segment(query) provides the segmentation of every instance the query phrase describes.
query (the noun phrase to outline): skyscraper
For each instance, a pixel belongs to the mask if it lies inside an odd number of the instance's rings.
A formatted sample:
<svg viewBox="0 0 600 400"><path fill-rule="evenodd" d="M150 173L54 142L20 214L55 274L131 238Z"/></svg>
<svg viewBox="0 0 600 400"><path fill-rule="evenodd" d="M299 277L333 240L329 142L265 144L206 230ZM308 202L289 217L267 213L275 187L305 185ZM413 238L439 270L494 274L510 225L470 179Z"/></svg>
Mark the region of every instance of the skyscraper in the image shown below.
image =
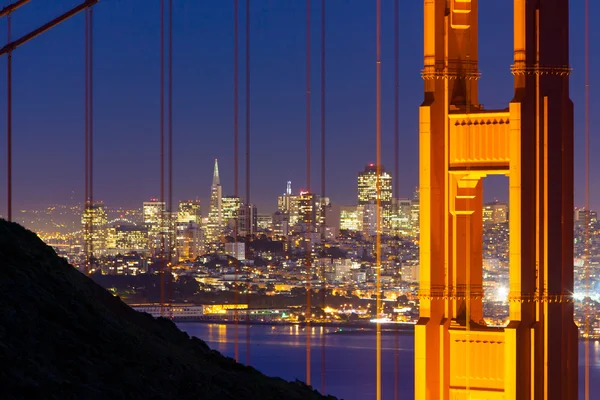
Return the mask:
<svg viewBox="0 0 600 400"><path fill-rule="evenodd" d="M177 253L180 260L193 260L200 255L203 248L203 233L200 227L197 223L191 222L186 223L182 222L177 224Z"/></svg>
<svg viewBox="0 0 600 400"><path fill-rule="evenodd" d="M242 201L240 197L232 196L226 196L222 198L222 212L223 224L227 226L232 229L235 227L235 222L238 217L240 208L242 204Z"/></svg>
<svg viewBox="0 0 600 400"><path fill-rule="evenodd" d="M184 201L179 203L179 209L176 229L177 235L177 254L180 259L185 260L192 260L200 254L202 248L203 234L200 224L202 219L200 201Z"/></svg>
<svg viewBox="0 0 600 400"><path fill-rule="evenodd" d="M252 204L242 204L239 209L238 224L238 233L241 235L251 235L255 233L257 229L257 219L258 215L256 206Z"/></svg>
<svg viewBox="0 0 600 400"><path fill-rule="evenodd" d="M211 187L210 202L210 207L208 217L208 222L206 232L206 237L208 242L215 242L218 238L222 231L224 226L223 221L222 198L222 190L220 182L218 166L218 160L215 159L213 175L213 179Z"/></svg>
<svg viewBox="0 0 600 400"><path fill-rule="evenodd" d="M144 225L148 233L148 246L153 257L162 254L163 249L167 256L171 251L171 257L174 257L175 243L176 238L175 235L176 222L178 217L177 213L170 213L166 211L166 203L153 198L151 201L143 203L143 217Z"/></svg>
<svg viewBox="0 0 600 400"><path fill-rule="evenodd" d="M377 198L377 165L370 164L365 167L364 171L358 172L358 205L376 204ZM380 184L380 195L382 223L384 228L389 228L391 224L392 198L392 177L381 165L379 178Z"/></svg>
<svg viewBox="0 0 600 400"><path fill-rule="evenodd" d="M82 215L82 223L84 235L84 241L88 254L97 257L105 252L106 246L106 233L107 215L104 204L101 202L95 202L86 207Z"/></svg>
<svg viewBox="0 0 600 400"><path fill-rule="evenodd" d="M162 248L162 238L160 234L164 231L162 219L164 218L166 210L165 202L161 202L156 199L151 199L151 201L143 203L143 220L144 226L147 230L148 234L148 246L152 254L155 255L158 250Z"/></svg>
<svg viewBox="0 0 600 400"><path fill-rule="evenodd" d="M317 210L315 195L309 192L300 192L299 201L299 222L302 231L308 231L313 232L316 224Z"/></svg>
<svg viewBox="0 0 600 400"><path fill-rule="evenodd" d="M292 194L291 181L288 181L286 187L286 192L282 195L278 197L278 210L288 215L288 221L290 226L292 226L299 222L299 196Z"/></svg>
<svg viewBox="0 0 600 400"><path fill-rule="evenodd" d="M364 171L358 172L358 204L361 205L367 204L371 202L375 203L377 199L376 195L377 191L376 183L377 179L377 166L370 164L365 167ZM380 183L381 195L381 205L391 205L392 199L392 176L381 167Z"/></svg>

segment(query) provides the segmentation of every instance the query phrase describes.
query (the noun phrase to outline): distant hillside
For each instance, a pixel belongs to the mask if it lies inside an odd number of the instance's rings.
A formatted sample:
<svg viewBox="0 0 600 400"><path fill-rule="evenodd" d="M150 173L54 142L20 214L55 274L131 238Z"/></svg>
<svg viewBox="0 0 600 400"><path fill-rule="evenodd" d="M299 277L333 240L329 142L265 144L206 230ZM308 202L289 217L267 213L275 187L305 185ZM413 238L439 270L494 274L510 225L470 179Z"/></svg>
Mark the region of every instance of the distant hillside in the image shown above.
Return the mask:
<svg viewBox="0 0 600 400"><path fill-rule="evenodd" d="M191 338L166 319L155 320L149 315L136 312L60 258L33 233L16 224L0 220L0 389L0 399L156 399L236 399L326 399L302 383L290 383L278 378L270 378L252 368L243 366L209 348L202 340Z"/></svg>

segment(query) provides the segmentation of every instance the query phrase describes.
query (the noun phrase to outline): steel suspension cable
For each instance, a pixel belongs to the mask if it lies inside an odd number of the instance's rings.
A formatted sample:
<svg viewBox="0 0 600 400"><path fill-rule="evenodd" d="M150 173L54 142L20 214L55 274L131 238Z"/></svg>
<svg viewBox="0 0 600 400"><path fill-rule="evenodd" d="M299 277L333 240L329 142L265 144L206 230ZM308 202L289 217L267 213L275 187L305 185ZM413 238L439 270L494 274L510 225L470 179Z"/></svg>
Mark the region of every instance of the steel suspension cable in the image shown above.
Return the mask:
<svg viewBox="0 0 600 400"><path fill-rule="evenodd" d="M376 260L376 319L379 319L381 304L381 219L382 215L381 210L381 113L381 0L376 0L376 242L375 246ZM376 399L381 400L381 324L376 322Z"/></svg>
<svg viewBox="0 0 600 400"><path fill-rule="evenodd" d="M326 206L325 202L326 196L326 135L325 95L325 86L326 82L325 67L325 59L326 53L325 49L326 25L326 14L325 0L321 0L321 193L322 199L320 204L322 221L321 234L322 239L325 239L327 222L326 219ZM321 393L324 394L326 393L326 335L325 328L322 326L321 335ZM324 318L325 316L324 311L326 304L327 283L325 278L324 269L325 267L323 263L323 270L321 274L322 283L321 288L321 308Z"/></svg>
<svg viewBox="0 0 600 400"><path fill-rule="evenodd" d="M84 244L84 270L86 275L89 273L90 253L89 249L90 243L90 226L91 224L89 210L89 92L89 41L89 15L88 10L85 11L84 36L84 81L84 156L84 177L84 203L83 208L84 218L83 246Z"/></svg>
<svg viewBox="0 0 600 400"><path fill-rule="evenodd" d="M246 50L246 80L245 85L246 103L245 108L246 124L245 128L246 138L246 168L245 172L246 180L246 229L248 233L251 229L253 217L251 214L252 209L250 205L250 132L250 43L250 0L246 0L246 36L245 40ZM248 308L246 312L246 365L250 365L250 313L249 309L250 305L250 274L248 269L246 283L246 297Z"/></svg>
<svg viewBox="0 0 600 400"><path fill-rule="evenodd" d="M93 90L94 86L93 69L93 8L89 7L87 10L89 16L89 88L88 92L89 98L89 175L89 186L90 206L93 207L94 201L94 163L93 159L94 151L94 125L93 118L94 114L93 107L93 97L94 99ZM91 252L93 258L94 256L94 242L92 239L91 244ZM94 225L92 222L91 227L92 238L94 234Z"/></svg>
<svg viewBox="0 0 600 400"><path fill-rule="evenodd" d="M7 54L7 220L12 222L12 51ZM11 35L12 15L9 11L7 15L7 43L11 43Z"/></svg>
<svg viewBox="0 0 600 400"><path fill-rule="evenodd" d="M168 198L167 217L168 224L167 229L169 241L168 246L168 293L169 315L172 319L173 283L173 277L172 273L173 263L173 251L176 244L175 237L176 226L173 216L173 189L172 185L173 179L173 109L172 104L173 90L173 76L172 72L173 58L173 0L169 0L168 21L168 105L167 109L168 139Z"/></svg>
<svg viewBox="0 0 600 400"><path fill-rule="evenodd" d="M585 266L584 264L586 293L585 302L585 338L584 393L585 400L590 400L590 323L590 309L589 305L590 301L590 275L589 268L590 264L589 260L590 254L590 193L589 189L590 181L590 47L589 0L585 0L585 225Z"/></svg>
<svg viewBox="0 0 600 400"><path fill-rule="evenodd" d="M165 204L165 190L164 186L165 178L165 134L164 130L165 120L165 94L164 88L165 84L164 80L165 72L165 46L164 39L165 33L164 18L165 11L164 0L160 0L160 5L160 94L160 192L159 215L160 236L161 246L159 259L160 265L160 315L163 316L165 303L165 234L164 230L165 226L165 215L166 207L162 208Z"/></svg>
<svg viewBox="0 0 600 400"><path fill-rule="evenodd" d="M85 42L84 46L85 60L85 89L84 87L85 116L84 120L85 126L84 132L85 138L84 142L85 150L85 194L84 213L85 217L84 232L85 273L89 274L90 270L93 266L94 252L94 219L96 211L94 207L93 180L93 13L91 8L87 8L85 12Z"/></svg>
<svg viewBox="0 0 600 400"><path fill-rule="evenodd" d="M233 116L234 152L233 158L234 160L234 194L235 198L239 198L239 147L238 143L239 139L239 0L234 0L234 71ZM235 322L234 329L234 360L239 361L239 315L237 307L234 312L235 314L234 318ZM234 289L235 303L239 304L239 289L238 285L239 273L239 260L236 259L235 264ZM236 247L239 239L238 238L239 208L235 214L234 227L234 241Z"/></svg>
<svg viewBox="0 0 600 400"><path fill-rule="evenodd" d="M394 187L396 206L395 212L399 213L399 182L400 178L399 167L399 0L394 0L394 172L395 178ZM398 400L399 386L399 326L395 323L396 329L394 340L394 399Z"/></svg>
<svg viewBox="0 0 600 400"><path fill-rule="evenodd" d="M305 257L306 279L306 315L305 319L306 323L306 384L311 385L311 333L310 329L311 311L311 255L310 232L312 224L312 212L308 218L304 217L305 231ZM311 135L310 122L311 124L310 101L310 27L310 0L306 0L306 183L308 195L308 201L312 202L313 196L310 185L310 174L311 170L310 165L311 156L310 155Z"/></svg>

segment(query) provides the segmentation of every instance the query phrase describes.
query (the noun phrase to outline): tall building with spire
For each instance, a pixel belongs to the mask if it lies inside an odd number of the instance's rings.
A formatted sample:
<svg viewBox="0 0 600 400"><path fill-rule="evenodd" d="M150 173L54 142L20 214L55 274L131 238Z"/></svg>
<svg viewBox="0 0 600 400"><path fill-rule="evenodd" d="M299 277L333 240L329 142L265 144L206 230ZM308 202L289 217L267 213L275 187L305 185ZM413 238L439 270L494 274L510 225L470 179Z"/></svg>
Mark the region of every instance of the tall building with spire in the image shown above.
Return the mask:
<svg viewBox="0 0 600 400"><path fill-rule="evenodd" d="M286 190L284 194L278 197L278 210L286 214L287 214L290 226L292 226L299 222L300 217L299 212L299 196L292 194L291 181L287 181Z"/></svg>
<svg viewBox="0 0 600 400"><path fill-rule="evenodd" d="M208 222L206 231L207 241L210 242L215 242L222 231L224 227L223 218L222 195L222 188L220 182L218 166L218 160L215 159L213 175L213 179L211 187L210 202L210 206L208 216Z"/></svg>

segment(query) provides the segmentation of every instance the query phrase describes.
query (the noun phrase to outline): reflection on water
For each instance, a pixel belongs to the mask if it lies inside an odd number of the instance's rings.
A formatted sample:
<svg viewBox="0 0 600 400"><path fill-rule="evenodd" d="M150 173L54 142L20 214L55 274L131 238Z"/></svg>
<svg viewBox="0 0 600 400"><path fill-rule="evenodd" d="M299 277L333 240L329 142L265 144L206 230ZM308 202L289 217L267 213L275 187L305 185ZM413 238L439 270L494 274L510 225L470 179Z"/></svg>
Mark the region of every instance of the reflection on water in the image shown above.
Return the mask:
<svg viewBox="0 0 600 400"><path fill-rule="evenodd" d="M341 399L352 400L375 399L375 334L362 332L349 333L345 330L341 333L333 333L337 328L313 327L309 328L311 333L311 384L317 389L321 389L322 369L322 354L325 353L325 391ZM256 325L250 327L250 358L252 366L269 376L278 376L288 380L306 380L305 372L306 352L306 328L295 325L283 326ZM412 335L399 335L397 342L394 335L382 334L382 399L394 399L395 376L397 380L398 399L410 399L413 395L414 380L413 367L414 351ZM223 324L181 323L177 325L189 334L200 338L207 342L209 346L230 357L234 357L234 345L236 334L236 326ZM591 342L590 347L590 365L591 388L590 399L600 399L600 342ZM246 326L241 324L237 327L240 360L246 360ZM580 380L580 398L583 399L584 356L585 352L584 344L580 343L579 350ZM396 356L399 361L395 369L395 361Z"/></svg>

